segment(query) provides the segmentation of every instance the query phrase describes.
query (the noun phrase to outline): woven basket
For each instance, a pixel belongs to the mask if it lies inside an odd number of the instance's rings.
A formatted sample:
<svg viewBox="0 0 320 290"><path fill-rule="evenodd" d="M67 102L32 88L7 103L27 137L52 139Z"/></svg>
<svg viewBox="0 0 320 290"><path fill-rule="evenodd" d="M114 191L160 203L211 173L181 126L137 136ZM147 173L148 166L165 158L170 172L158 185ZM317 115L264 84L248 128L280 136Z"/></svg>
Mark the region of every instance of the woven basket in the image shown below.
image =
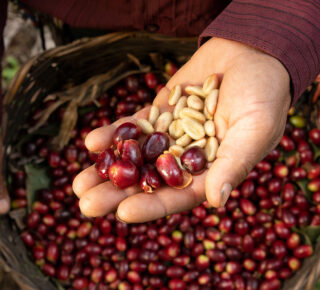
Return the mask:
<svg viewBox="0 0 320 290"><path fill-rule="evenodd" d="M1 174L0 179L1 190L7 191L6 182L8 174L8 163L10 155L19 137L17 133L25 124L31 113L46 99L53 95L58 96L53 106L43 114L40 121L30 132L44 124L54 109L63 104L67 104L68 118L63 119L58 137L55 146L62 147L68 142L71 132L77 121L77 110L79 106L84 106L93 101L120 80L130 74L149 71L150 67L144 66L143 63L150 63L151 59L157 68L158 59L163 55L182 63L196 50L197 43L195 38L175 38L144 33L114 33L91 39L82 39L65 46L61 46L45 52L31 60L23 66L12 82L9 90L4 99L4 109L1 132L0 154L1 158L0 167ZM38 267L29 259L27 251L19 237L19 226L16 222L18 218L10 213L0 218L0 266L11 275L21 289L56 289L55 285L39 271ZM285 282L284 289L313 290L320 273L320 242L315 247L315 254L304 262L303 267L289 280ZM22 211L18 214L23 216L27 213Z"/></svg>
<svg viewBox="0 0 320 290"><path fill-rule="evenodd" d="M58 97L55 103L42 117L39 123L31 131L36 129L45 122L54 109L67 102L68 117L62 122L56 146L61 147L68 142L72 128L77 123L77 108L93 101L109 88L123 78L130 74L149 71L150 67L141 64L144 60L149 64L152 59L156 67L157 61L162 55L167 56L180 62L186 61L196 49L197 43L196 38L176 38L138 32L140 33L114 33L91 39L87 38L76 41L68 45L58 47L45 52L26 63L17 74L4 98L4 110L2 122L0 154L1 158L0 169L2 173L0 178L1 190L7 191L6 183L8 172L8 160L13 148L19 137L17 133L21 129L32 112L49 96L53 94ZM9 215L0 218L0 266L10 273L21 289L39 289L48 290L57 288L39 270L28 257L27 252L18 234L18 228Z"/></svg>

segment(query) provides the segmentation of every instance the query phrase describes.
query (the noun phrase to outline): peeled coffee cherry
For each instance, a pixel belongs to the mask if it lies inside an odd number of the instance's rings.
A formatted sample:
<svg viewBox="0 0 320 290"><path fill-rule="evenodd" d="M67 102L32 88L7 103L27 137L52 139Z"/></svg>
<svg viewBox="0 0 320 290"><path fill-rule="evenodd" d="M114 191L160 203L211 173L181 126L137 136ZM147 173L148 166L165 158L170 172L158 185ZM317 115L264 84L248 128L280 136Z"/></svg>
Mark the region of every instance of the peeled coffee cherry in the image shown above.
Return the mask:
<svg viewBox="0 0 320 290"><path fill-rule="evenodd" d="M141 173L140 184L141 188L146 192L150 193L155 189L159 188L161 184L161 179L156 169L153 165L149 164L145 164L141 169Z"/></svg>
<svg viewBox="0 0 320 290"><path fill-rule="evenodd" d="M146 161L151 163L155 162L160 155L161 154L166 150L169 148L169 138L167 134L165 133L160 132L156 132L149 135L148 136L145 141L142 148L143 155Z"/></svg>
<svg viewBox="0 0 320 290"><path fill-rule="evenodd" d="M166 154L161 154L158 158L156 162L156 166L158 171L163 179L169 186L174 187L178 187L182 185L183 183L183 173L176 160L174 156L170 153L164 153Z"/></svg>
<svg viewBox="0 0 320 290"><path fill-rule="evenodd" d="M101 177L104 179L108 180L109 178L108 172L110 167L116 160L116 158L114 152L110 147L99 154L96 161L95 168L96 168L99 175Z"/></svg>
<svg viewBox="0 0 320 290"><path fill-rule="evenodd" d="M184 152L180 158L182 164L186 169L186 170L192 174L197 174L201 173L204 169L207 163L206 157L204 152L200 147L196 146L192 147Z"/></svg>
<svg viewBox="0 0 320 290"><path fill-rule="evenodd" d="M135 164L137 167L141 167L143 164L143 159L141 150L138 141L133 139L129 139L129 140L120 141L117 146L120 155L122 160L128 160Z"/></svg>
<svg viewBox="0 0 320 290"><path fill-rule="evenodd" d="M137 139L140 137L141 133L142 132L140 127L132 123L128 122L126 122L119 126L114 133L113 138L113 142L116 146L120 141L122 141L130 139Z"/></svg>
<svg viewBox="0 0 320 290"><path fill-rule="evenodd" d="M109 177L112 183L116 186L122 189L126 188L139 182L139 172L137 168L131 161L125 160L119 160L112 164L110 168L109 169Z"/></svg>

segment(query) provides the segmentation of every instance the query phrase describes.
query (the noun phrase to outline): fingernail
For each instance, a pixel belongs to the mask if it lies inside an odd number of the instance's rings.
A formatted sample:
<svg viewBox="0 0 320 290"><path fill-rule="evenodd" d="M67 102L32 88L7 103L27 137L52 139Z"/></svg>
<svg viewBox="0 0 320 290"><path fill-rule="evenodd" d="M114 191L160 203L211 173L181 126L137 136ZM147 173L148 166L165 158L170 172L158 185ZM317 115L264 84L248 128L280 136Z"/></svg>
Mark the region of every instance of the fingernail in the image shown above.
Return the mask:
<svg viewBox="0 0 320 290"><path fill-rule="evenodd" d="M224 183L221 190L221 198L220 207L223 207L227 201L229 197L232 190L232 188L231 184L227 183Z"/></svg>
<svg viewBox="0 0 320 290"><path fill-rule="evenodd" d="M115 214L115 218L120 222L122 223L127 224L127 223L120 219L117 212Z"/></svg>

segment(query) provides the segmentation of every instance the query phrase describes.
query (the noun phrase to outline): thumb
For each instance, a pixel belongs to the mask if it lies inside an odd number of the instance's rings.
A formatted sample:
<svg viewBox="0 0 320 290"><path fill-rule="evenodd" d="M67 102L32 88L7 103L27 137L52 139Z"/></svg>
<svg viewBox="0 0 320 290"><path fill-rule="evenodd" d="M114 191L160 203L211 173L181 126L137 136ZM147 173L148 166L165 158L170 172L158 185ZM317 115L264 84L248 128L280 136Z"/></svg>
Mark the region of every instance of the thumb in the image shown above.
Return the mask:
<svg viewBox="0 0 320 290"><path fill-rule="evenodd" d="M235 126L227 131L217 151L217 159L212 164L206 176L206 196L208 201L212 206L217 207L224 206L232 190L248 175L251 170L272 148L277 143L277 138L267 138L268 134L267 132L261 133L262 130L249 129L245 130L239 126Z"/></svg>

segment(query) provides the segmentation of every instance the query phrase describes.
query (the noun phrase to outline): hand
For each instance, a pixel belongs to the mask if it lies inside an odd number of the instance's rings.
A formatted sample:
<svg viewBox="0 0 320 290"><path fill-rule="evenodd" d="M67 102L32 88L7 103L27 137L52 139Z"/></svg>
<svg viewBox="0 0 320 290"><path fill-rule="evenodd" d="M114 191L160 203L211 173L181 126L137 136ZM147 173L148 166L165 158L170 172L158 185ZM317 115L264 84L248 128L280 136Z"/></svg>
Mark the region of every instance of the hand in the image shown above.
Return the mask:
<svg viewBox="0 0 320 290"><path fill-rule="evenodd" d="M216 38L212 38L201 47L193 56L170 80L157 96L154 102L163 111L173 110L167 105L167 99L170 89L177 84L185 86L189 84L195 85L200 84L211 74L218 73L221 80L220 93L214 120L217 136L220 146L217 152L217 158L212 164L209 170L198 176L194 176L192 184L183 190L179 190L164 186L151 194L142 193L137 187L121 190L114 188L110 182L104 182L95 171L94 165L79 174L74 181L73 187L80 200L81 211L88 216L101 216L116 210L118 218L125 222L145 222L175 213L191 209L200 204L207 198L210 204L217 207L225 204L231 192L247 175L254 166L258 162L272 149L277 145L284 131L287 113L290 103L289 75L283 65L276 59L271 56L246 45L237 42ZM122 119L107 127L98 128L90 133L86 139L86 146L91 151L97 152L109 147L111 143L111 137L116 127L123 122L131 121L135 122L138 118L147 118L149 108L145 108L137 113L132 117Z"/></svg>

